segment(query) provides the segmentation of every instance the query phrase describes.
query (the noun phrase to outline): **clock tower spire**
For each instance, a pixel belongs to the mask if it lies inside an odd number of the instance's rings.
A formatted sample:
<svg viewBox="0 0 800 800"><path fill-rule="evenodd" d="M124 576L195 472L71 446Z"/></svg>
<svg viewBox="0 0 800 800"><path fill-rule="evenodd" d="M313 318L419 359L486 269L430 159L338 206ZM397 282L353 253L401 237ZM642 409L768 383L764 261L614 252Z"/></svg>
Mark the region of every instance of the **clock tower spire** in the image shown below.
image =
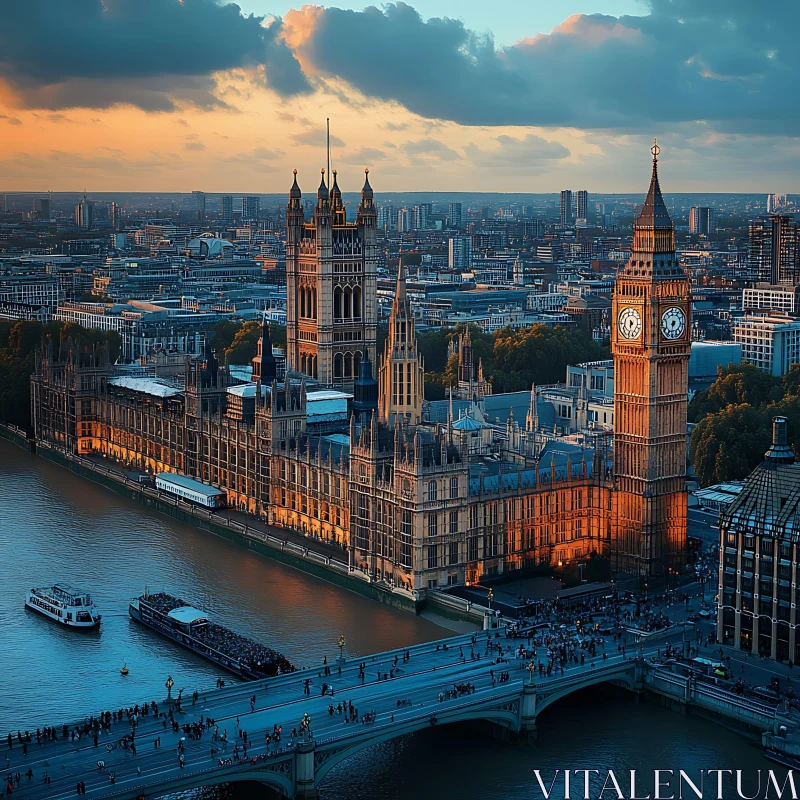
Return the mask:
<svg viewBox="0 0 800 800"><path fill-rule="evenodd" d="M611 551L614 568L647 577L667 578L670 570L684 561L687 501L685 488L688 372L691 304L689 281L675 254L674 228L662 196L658 175L659 146L656 141L651 150L653 157L651 182L647 196L635 224L631 257L617 277L613 303L612 349L615 366L614 500Z"/></svg>

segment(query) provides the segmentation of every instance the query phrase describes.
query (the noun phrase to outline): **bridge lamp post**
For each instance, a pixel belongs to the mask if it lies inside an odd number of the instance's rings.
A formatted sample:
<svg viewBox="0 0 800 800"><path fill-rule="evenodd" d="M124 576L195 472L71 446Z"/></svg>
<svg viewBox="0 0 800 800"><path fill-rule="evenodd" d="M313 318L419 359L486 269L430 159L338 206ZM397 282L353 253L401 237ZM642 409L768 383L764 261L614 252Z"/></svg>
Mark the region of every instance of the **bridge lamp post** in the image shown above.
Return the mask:
<svg viewBox="0 0 800 800"><path fill-rule="evenodd" d="M529 685L533 685L534 674L536 670L536 664L532 659L527 666L527 669L529 673Z"/></svg>
<svg viewBox="0 0 800 800"><path fill-rule="evenodd" d="M339 662L344 662L343 654L343 650L346 642L344 635L340 635L337 643L340 650Z"/></svg>
<svg viewBox="0 0 800 800"><path fill-rule="evenodd" d="M171 691L174 685L174 680L169 675L165 684L168 693L167 696L167 702L171 702L172 698L171 697Z"/></svg>
<svg viewBox="0 0 800 800"><path fill-rule="evenodd" d="M491 607L492 601L494 597L493 589L489 588L487 597L488 601L488 607L490 613L491 611Z"/></svg>

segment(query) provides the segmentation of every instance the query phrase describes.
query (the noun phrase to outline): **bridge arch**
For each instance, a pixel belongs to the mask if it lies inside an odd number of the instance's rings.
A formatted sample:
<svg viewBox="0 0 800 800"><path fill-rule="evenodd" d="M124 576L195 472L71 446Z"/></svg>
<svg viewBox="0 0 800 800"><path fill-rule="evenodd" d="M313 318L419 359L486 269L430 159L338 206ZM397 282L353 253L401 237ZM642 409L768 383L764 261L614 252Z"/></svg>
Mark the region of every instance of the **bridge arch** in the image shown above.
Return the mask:
<svg viewBox="0 0 800 800"><path fill-rule="evenodd" d="M265 766L246 765L222 767L211 773L199 775L189 773L174 780L153 788L145 788L145 795L150 796L160 796L198 788L218 786L224 784L246 782L256 782L274 789L283 795L290 798L294 796L293 769L292 761L289 761L288 769L280 770L270 769L271 766L278 766L265 761Z"/></svg>
<svg viewBox="0 0 800 800"><path fill-rule="evenodd" d="M402 723L389 724L385 729L377 730L371 726L349 744L333 744L330 750L326 750L324 743L317 745L315 768L315 781L318 785L333 768L366 748L412 733L432 727L430 723L430 713L423 718L418 718ZM457 709L449 712L431 707L437 719L436 727L461 722L483 720L497 723L515 731L519 730L520 721L518 699L510 699L499 707L491 708L481 707Z"/></svg>
<svg viewBox="0 0 800 800"><path fill-rule="evenodd" d="M614 673L602 672L587 675L580 680L563 685L556 685L550 691L546 688L542 691L537 691L537 697L535 709L537 716L550 705L578 691L605 683L622 687L633 691L637 690L636 671L635 664L631 663L629 666Z"/></svg>

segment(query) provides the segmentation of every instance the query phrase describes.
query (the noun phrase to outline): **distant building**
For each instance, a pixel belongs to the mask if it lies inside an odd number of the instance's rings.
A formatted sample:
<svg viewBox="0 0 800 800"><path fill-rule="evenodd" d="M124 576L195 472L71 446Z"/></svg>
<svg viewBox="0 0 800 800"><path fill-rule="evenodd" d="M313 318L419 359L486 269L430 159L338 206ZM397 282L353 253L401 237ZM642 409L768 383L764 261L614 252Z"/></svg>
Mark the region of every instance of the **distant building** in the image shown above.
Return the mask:
<svg viewBox="0 0 800 800"><path fill-rule="evenodd" d="M60 305L52 318L58 320L75 323L87 328L116 331L121 337L121 362L130 362L147 357L156 349L174 353L180 353L197 356L201 354L205 339L203 329L220 317L213 315L174 312L162 307L148 304L113 304L68 302Z"/></svg>
<svg viewBox="0 0 800 800"><path fill-rule="evenodd" d="M50 202L49 198L38 198L34 200L33 208L36 218L41 219L50 219L51 212L50 209Z"/></svg>
<svg viewBox="0 0 800 800"><path fill-rule="evenodd" d="M576 207L576 218L578 219L587 220L588 200L588 192L585 190L580 190L575 193Z"/></svg>
<svg viewBox="0 0 800 800"><path fill-rule="evenodd" d="M191 200L192 202L191 207L195 214L198 221L203 221L205 217L205 209L206 197L204 192L200 191L192 191L191 196Z"/></svg>
<svg viewBox="0 0 800 800"><path fill-rule="evenodd" d="M413 225L414 229L420 230L424 230L428 228L430 219L432 215L432 204L428 203L423 203L414 207L413 212L414 212Z"/></svg>
<svg viewBox="0 0 800 800"><path fill-rule="evenodd" d="M87 230L92 229L94 222L94 203L87 200L85 194L83 198L74 208L74 218L76 226L82 229Z"/></svg>
<svg viewBox="0 0 800 800"><path fill-rule="evenodd" d="M568 190L562 190L560 194L560 221L562 225L568 225L573 219L573 204L572 191Z"/></svg>
<svg viewBox="0 0 800 800"><path fill-rule="evenodd" d="M221 197L221 215L223 223L233 223L234 219L233 206L233 196L226 195Z"/></svg>
<svg viewBox="0 0 800 800"><path fill-rule="evenodd" d="M397 233L405 233L410 232L414 229L415 219L414 209L403 208L397 212Z"/></svg>
<svg viewBox="0 0 800 800"><path fill-rule="evenodd" d="M449 204L448 219L449 227L457 229L463 229L463 222L462 203L458 202L453 202Z"/></svg>
<svg viewBox="0 0 800 800"><path fill-rule="evenodd" d="M782 284L794 286L800 284L800 229L797 222L793 217L776 214L762 216L751 222L749 228L749 269L753 278L773 285Z"/></svg>
<svg viewBox="0 0 800 800"><path fill-rule="evenodd" d="M0 318L25 319L48 319L63 297L61 283L57 275L31 274L33 275L18 275L0 276Z"/></svg>
<svg viewBox="0 0 800 800"><path fill-rule="evenodd" d="M259 219L260 211L260 198L256 196L248 196L242 198L242 219L249 221L256 221Z"/></svg>
<svg viewBox="0 0 800 800"><path fill-rule="evenodd" d="M716 379L720 367L726 367L730 364L740 364L742 360L742 347L740 343L729 341L705 341L701 342L692 342L689 363L689 382L706 380L710 382Z"/></svg>
<svg viewBox="0 0 800 800"><path fill-rule="evenodd" d="M690 210L689 225L690 233L697 235L709 235L715 233L717 227L715 210L709 207L694 206Z"/></svg>
<svg viewBox="0 0 800 800"><path fill-rule="evenodd" d="M109 208L109 217L112 229L112 230L116 231L120 228L122 223L121 216L121 208L116 202L111 202Z"/></svg>
<svg viewBox="0 0 800 800"><path fill-rule="evenodd" d="M787 373L792 364L800 363L800 319L775 314L745 316L736 320L733 326L733 340L742 346L742 360L751 364L775 376L780 376Z"/></svg>
<svg viewBox="0 0 800 800"><path fill-rule="evenodd" d="M472 268L472 242L470 237L451 237L448 242L449 252L448 265L450 270L467 270Z"/></svg>
<svg viewBox="0 0 800 800"><path fill-rule="evenodd" d="M743 311L768 311L794 315L800 313L800 287L780 285L774 286L767 283L758 283L751 287L745 288L743 292L742 307Z"/></svg>

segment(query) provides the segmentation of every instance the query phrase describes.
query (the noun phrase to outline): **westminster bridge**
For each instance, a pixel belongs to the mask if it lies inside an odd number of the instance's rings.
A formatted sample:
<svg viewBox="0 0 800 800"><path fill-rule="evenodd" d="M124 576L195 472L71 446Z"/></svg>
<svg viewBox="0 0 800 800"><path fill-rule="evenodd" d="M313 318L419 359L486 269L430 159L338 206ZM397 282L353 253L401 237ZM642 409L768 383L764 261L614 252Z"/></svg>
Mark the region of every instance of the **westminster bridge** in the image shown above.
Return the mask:
<svg viewBox="0 0 800 800"><path fill-rule="evenodd" d="M486 721L503 735L537 738L536 717L551 704L573 692L607 682L638 693L658 694L668 706L682 710L703 709L775 735L787 721L774 704L758 702L669 670L656 662L669 637L648 643L640 640L633 653L618 650L614 640L582 665L539 671L531 660L526 639L501 630L458 636L357 659L345 659L265 680L229 686L159 703L159 713L139 714L135 724L135 750L120 743L134 728L127 716L99 734L97 745L89 735L76 741L63 737L59 727L56 740L29 743L25 757L16 738L11 742L4 775L21 773L20 783L13 787L13 797L55 800L82 796L123 800L155 797L199 787L246 781L259 782L290 798L314 798L328 771L364 748L419 730L459 722ZM185 726L202 727L205 731L198 739L186 734ZM283 727L280 741L265 739L277 726ZM228 742L214 741L215 730ZM248 733L246 754L242 731Z"/></svg>

